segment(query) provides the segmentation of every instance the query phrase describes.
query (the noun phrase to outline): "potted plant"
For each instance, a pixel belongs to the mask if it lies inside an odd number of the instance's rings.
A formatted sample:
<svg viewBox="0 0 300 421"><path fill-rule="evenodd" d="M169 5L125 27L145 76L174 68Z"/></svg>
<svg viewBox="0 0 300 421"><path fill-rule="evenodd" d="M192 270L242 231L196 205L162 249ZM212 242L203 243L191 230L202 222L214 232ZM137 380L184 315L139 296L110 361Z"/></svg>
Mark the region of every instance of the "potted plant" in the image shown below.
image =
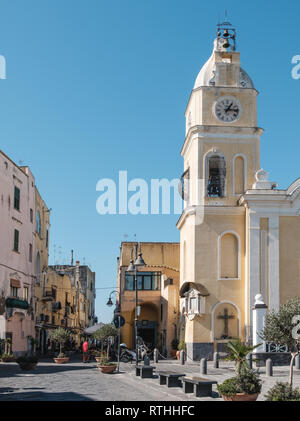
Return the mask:
<svg viewBox="0 0 300 421"><path fill-rule="evenodd" d="M65 329L61 327L57 328L57 329L50 331L49 335L50 339L54 341L59 344L59 348L60 350L58 356L54 358L54 362L58 364L64 364L68 362L69 361L69 357L65 354L63 352L63 346L65 342L69 339L70 335L70 333Z"/></svg>
<svg viewBox="0 0 300 421"><path fill-rule="evenodd" d="M118 331L112 323L108 323L110 324L105 324L93 334L94 338L101 341L101 351L103 354L103 347L105 341L107 344L107 355L109 355L110 339L110 338L114 338L118 335Z"/></svg>
<svg viewBox="0 0 300 421"><path fill-rule="evenodd" d="M115 371L117 366L115 363L111 362L110 361L108 357L104 354L100 359L99 363L97 365L98 368L102 373L107 374L111 373Z"/></svg>
<svg viewBox="0 0 300 421"><path fill-rule="evenodd" d="M2 362L12 362L14 359L14 354L12 353L3 353L0 358Z"/></svg>
<svg viewBox="0 0 300 421"><path fill-rule="evenodd" d="M250 368L242 367L238 374L234 377L226 380L221 384L218 384L217 387L218 392L222 397L224 401L256 401L261 390L261 382L258 371L251 370Z"/></svg>
<svg viewBox="0 0 300 421"><path fill-rule="evenodd" d="M236 376L226 380L221 384L217 386L217 390L224 400L237 401L256 401L261 389L261 381L258 372L250 369L246 359L247 355L260 345L260 344L254 346L246 345L239 339L229 342L226 346L228 353L226 360L234 361L235 363Z"/></svg>
<svg viewBox="0 0 300 421"><path fill-rule="evenodd" d="M177 359L180 360L180 351L184 350L185 352L186 348L186 344L184 340L181 340L178 345L176 355Z"/></svg>
<svg viewBox="0 0 300 421"><path fill-rule="evenodd" d="M99 351L94 351L93 353L94 357L98 364L99 363L100 363L102 357L102 353Z"/></svg>
<svg viewBox="0 0 300 421"><path fill-rule="evenodd" d="M36 356L32 356L24 356L18 357L16 361L21 369L22 370L33 370L35 369L38 362L38 358Z"/></svg>
<svg viewBox="0 0 300 421"><path fill-rule="evenodd" d="M174 338L171 343L171 351L170 353L172 358L176 358L176 355L178 348L179 343L177 339L175 338Z"/></svg>

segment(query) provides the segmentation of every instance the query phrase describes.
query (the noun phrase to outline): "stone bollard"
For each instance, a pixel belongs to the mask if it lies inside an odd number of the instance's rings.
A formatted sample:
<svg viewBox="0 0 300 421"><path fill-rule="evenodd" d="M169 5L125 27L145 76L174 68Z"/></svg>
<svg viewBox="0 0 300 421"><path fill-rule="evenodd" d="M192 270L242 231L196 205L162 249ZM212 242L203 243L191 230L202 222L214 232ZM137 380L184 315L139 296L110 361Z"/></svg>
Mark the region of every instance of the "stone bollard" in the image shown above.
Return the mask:
<svg viewBox="0 0 300 421"><path fill-rule="evenodd" d="M271 360L270 358L266 360L266 375L270 377L274 376L273 375L273 365L272 358Z"/></svg>
<svg viewBox="0 0 300 421"><path fill-rule="evenodd" d="M156 347L153 352L153 357L154 363L158 363L158 351Z"/></svg>
<svg viewBox="0 0 300 421"><path fill-rule="evenodd" d="M298 354L295 358L295 369L300 370L300 354Z"/></svg>
<svg viewBox="0 0 300 421"><path fill-rule="evenodd" d="M147 356L145 356L144 359L144 366L150 366L150 358Z"/></svg>
<svg viewBox="0 0 300 421"><path fill-rule="evenodd" d="M246 361L250 369L254 368L253 367L253 362L252 357L253 357L252 353L249 353L246 357Z"/></svg>
<svg viewBox="0 0 300 421"><path fill-rule="evenodd" d="M206 358L202 358L200 361L200 374L206 375L207 373L207 360Z"/></svg>
<svg viewBox="0 0 300 421"><path fill-rule="evenodd" d="M180 352L180 364L183 365L185 364L185 352L186 351L182 350Z"/></svg>
<svg viewBox="0 0 300 421"><path fill-rule="evenodd" d="M217 352L215 352L213 358L213 364L214 368L219 368L219 353Z"/></svg>

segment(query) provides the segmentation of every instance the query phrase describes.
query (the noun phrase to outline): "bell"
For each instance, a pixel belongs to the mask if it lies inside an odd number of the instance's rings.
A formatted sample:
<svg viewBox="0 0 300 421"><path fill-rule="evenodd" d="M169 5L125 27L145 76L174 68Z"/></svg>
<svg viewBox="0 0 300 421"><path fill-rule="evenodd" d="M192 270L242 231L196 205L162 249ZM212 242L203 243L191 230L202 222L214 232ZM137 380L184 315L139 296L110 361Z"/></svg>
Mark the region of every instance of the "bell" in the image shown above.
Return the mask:
<svg viewBox="0 0 300 421"><path fill-rule="evenodd" d="M225 29L223 33L224 38L225 37L228 37L229 35L228 29Z"/></svg>
<svg viewBox="0 0 300 421"><path fill-rule="evenodd" d="M218 38L219 37L221 36L221 32L219 30L217 33Z"/></svg>
<svg viewBox="0 0 300 421"><path fill-rule="evenodd" d="M230 46L230 42L229 44L228 40L226 40L223 45L223 48L229 48Z"/></svg>

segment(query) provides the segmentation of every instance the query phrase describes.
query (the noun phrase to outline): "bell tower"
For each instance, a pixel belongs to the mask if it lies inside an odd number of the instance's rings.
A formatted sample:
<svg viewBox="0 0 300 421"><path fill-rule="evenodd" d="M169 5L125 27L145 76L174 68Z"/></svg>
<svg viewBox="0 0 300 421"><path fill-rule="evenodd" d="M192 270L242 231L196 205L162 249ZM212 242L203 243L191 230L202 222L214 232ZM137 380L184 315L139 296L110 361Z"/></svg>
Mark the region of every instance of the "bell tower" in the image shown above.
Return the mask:
<svg viewBox="0 0 300 421"><path fill-rule="evenodd" d="M204 297L206 310L196 317L185 317L185 338L190 354L197 358L211 354L218 344L217 331L221 331L222 327L217 327L221 320L215 314L218 303L228 302L236 312L235 319L240 338L245 338L248 327L245 315L247 265L245 256L247 240L246 229L246 210L238 204L240 196L250 189L255 182L255 174L260 168L260 137L264 130L257 127L257 92L251 79L240 64L240 53L236 50L237 36L235 28L227 21L217 25L217 34L211 56L198 74L185 111L186 125L186 136L181 152L184 162L183 177L185 208L177 224L181 239L181 285L185 295L182 305L182 313L188 315L188 290L187 283L201 284L209 293ZM222 312L231 310L223 304Z"/></svg>

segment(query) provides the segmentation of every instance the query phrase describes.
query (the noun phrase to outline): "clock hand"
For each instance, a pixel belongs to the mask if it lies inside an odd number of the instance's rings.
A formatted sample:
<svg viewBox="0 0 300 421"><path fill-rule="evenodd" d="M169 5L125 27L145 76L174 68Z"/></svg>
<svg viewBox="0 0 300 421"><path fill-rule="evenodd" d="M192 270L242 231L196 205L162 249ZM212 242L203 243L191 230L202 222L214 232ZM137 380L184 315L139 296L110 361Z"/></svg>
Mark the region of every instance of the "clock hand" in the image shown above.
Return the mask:
<svg viewBox="0 0 300 421"><path fill-rule="evenodd" d="M225 109L225 113L228 113L226 112L230 111L231 106L232 108L233 102L231 102L231 104Z"/></svg>

